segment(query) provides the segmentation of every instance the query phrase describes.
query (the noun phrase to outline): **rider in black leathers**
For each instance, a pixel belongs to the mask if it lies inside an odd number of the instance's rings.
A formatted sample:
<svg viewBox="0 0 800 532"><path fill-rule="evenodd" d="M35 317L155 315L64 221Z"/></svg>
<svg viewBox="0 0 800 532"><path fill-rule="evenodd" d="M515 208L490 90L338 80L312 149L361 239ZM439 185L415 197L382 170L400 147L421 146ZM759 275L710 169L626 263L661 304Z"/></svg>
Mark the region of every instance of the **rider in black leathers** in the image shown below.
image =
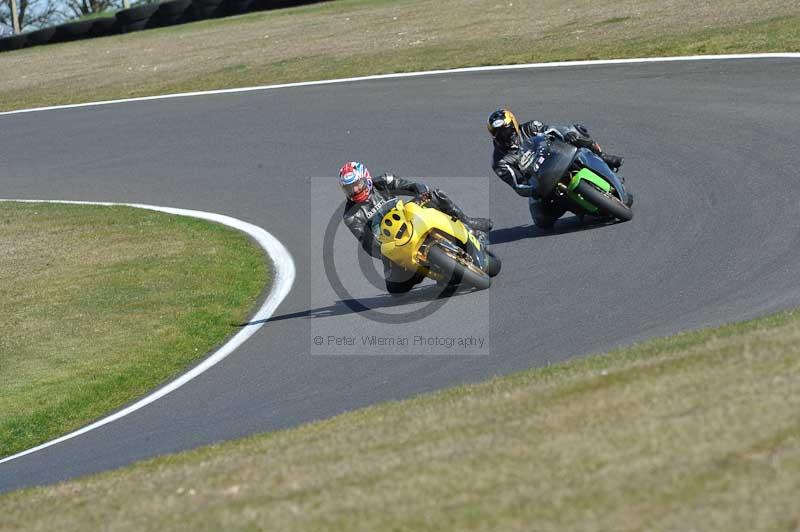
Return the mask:
<svg viewBox="0 0 800 532"><path fill-rule="evenodd" d="M494 142L494 149L492 167L497 176L514 189L518 195L531 198L529 204L531 215L536 226L546 229L551 228L557 219L565 213L564 209L552 203L542 201L536 194L535 185L526 178L523 169L533 162L530 156L523 153L521 147L529 138L538 134L544 134L557 137L577 147L587 148L599 156L616 173L624 162L623 158L605 153L591 137L586 127L580 124L569 126L549 126L538 121L530 121L519 125L515 116L508 109L498 109L489 116L487 126ZM633 196L628 193L631 204Z"/></svg>
<svg viewBox="0 0 800 532"><path fill-rule="evenodd" d="M492 223L490 219L469 217L440 189L431 189L426 185L406 180L390 174L385 174L372 178L363 163L352 162L344 165L340 172L340 185L348 198L343 215L344 223L359 241L363 249L372 256L383 260L387 292L394 295L406 293L425 278L417 272L411 272L384 258L380 251L380 244L374 236L370 226L372 218L384 203L400 194L415 196L426 192L430 197L429 204L441 211L460 220L472 229L484 243L488 243L487 233L491 230ZM362 189L360 183L367 187Z"/></svg>

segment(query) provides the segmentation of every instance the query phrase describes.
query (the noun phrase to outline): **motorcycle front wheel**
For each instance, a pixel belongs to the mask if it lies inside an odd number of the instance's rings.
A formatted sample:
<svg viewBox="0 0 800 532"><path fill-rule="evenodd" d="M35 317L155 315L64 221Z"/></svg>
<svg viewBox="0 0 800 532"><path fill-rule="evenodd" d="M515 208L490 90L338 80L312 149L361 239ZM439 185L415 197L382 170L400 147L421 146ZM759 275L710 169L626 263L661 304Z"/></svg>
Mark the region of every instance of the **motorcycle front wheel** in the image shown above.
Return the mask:
<svg viewBox="0 0 800 532"><path fill-rule="evenodd" d="M491 284L491 279L489 275L472 263L466 263L455 254L438 245L434 245L429 248L427 259L431 267L439 272L447 278L451 284L456 284L471 287L480 290L489 288Z"/></svg>
<svg viewBox="0 0 800 532"><path fill-rule="evenodd" d="M604 192L586 180L582 180L577 186L575 191L587 201L597 207L603 213L614 217L622 221L630 221L633 217L633 211L618 198L609 193Z"/></svg>

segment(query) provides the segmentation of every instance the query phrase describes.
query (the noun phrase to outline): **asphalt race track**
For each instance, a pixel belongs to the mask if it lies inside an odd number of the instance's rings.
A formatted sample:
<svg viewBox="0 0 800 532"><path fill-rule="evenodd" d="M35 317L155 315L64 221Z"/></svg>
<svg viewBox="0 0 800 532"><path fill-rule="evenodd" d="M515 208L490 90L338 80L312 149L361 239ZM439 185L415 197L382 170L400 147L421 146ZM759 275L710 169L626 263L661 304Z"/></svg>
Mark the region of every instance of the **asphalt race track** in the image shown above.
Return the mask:
<svg viewBox="0 0 800 532"><path fill-rule="evenodd" d="M203 210L230 215L264 227L284 243L298 266L296 285L271 322L222 363L174 393L124 419L43 451L0 465L0 492L119 467L149 457L320 419L362 406L598 352L657 336L749 318L800 305L800 234L797 142L800 137L800 59L749 59L622 65L585 66L500 72L464 73L141 102L0 116L1 197L130 202ZM322 273L320 241L341 200L332 175L348 159L361 159L376 173L389 170L443 187L472 214L494 217L493 250L504 259L504 269L489 292L453 296L426 320L386 324L341 302ZM636 197L633 222L587 228L568 215L551 235L531 229L527 203L490 174L491 143L484 127L486 116L499 105L509 105L523 119L586 123L606 150L627 157L623 172ZM479 355L465 356L448 347L373 357L312 344L312 333L415 335L417 331L447 333L481 333L487 343ZM358 265L355 240L340 232L333 259L343 284L356 297L383 312L397 314L426 307L431 289L399 304L365 281Z"/></svg>

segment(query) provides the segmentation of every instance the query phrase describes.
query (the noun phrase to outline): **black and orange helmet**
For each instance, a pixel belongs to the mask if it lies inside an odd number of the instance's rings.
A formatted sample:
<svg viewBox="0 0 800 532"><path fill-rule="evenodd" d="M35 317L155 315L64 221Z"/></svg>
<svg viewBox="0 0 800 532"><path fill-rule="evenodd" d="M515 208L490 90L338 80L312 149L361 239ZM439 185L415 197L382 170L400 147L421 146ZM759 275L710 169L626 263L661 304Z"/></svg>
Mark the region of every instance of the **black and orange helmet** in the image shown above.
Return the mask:
<svg viewBox="0 0 800 532"><path fill-rule="evenodd" d="M510 111L506 109L500 108L493 112L489 117L487 123L487 127L494 140L501 148L506 149L519 142L520 131L518 122L514 114Z"/></svg>

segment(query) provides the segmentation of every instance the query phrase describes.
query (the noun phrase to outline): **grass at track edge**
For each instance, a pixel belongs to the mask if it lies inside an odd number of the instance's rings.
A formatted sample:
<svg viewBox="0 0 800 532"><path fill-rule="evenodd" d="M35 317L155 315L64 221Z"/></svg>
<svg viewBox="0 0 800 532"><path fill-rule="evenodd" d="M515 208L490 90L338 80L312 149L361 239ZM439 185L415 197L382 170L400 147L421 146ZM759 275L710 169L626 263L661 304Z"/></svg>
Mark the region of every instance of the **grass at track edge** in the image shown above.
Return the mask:
<svg viewBox="0 0 800 532"><path fill-rule="evenodd" d="M300 427L149 460L130 467L53 486L24 490L0 497L0 528L48 529L52 522L37 509L45 507L58 517L61 531L110 526L120 530L140 528L218 530L280 529L285 530L439 530L443 529L632 530L794 530L800 520L796 496L800 488L800 314L797 310L747 322L659 339L618 351L375 406Z"/></svg>
<svg viewBox="0 0 800 532"><path fill-rule="evenodd" d="M0 454L6 457L76 429L142 395L181 372L240 330L236 324L246 321L270 280L270 266L261 248L246 235L228 227L201 220L126 207L4 203L0 204L0 293L6 317L0 324Z"/></svg>

